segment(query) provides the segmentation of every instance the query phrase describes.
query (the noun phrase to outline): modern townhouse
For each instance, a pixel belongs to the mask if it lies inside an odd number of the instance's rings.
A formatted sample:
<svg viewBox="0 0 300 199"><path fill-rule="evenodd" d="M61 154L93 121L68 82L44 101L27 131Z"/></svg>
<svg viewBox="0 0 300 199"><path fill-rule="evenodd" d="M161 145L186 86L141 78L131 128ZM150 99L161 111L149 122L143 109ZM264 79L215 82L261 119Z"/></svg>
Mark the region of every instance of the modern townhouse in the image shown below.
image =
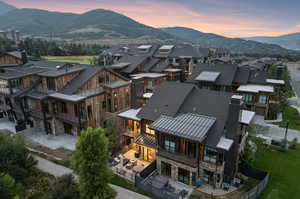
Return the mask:
<svg viewBox="0 0 300 199"><path fill-rule="evenodd" d="M239 160L239 154L243 149L247 135L246 127L251 121L256 113L244 110L242 96L236 95L229 93L212 91L204 89L200 89L191 84L171 82L165 82L154 93L147 104L139 109L132 109L118 114L122 119L125 130L123 134L124 144L124 156L128 158L128 154L134 154L134 158L146 162L151 162L156 161L157 169L157 173L170 179L184 183L193 186L198 182L202 182L217 187L222 187L224 182L229 182L233 180L237 173L237 167Z"/></svg>
<svg viewBox="0 0 300 199"><path fill-rule="evenodd" d="M268 73L264 71L253 70L236 65L232 64L198 64L195 68L192 75L188 78L186 82L195 84L200 88L210 89L211 90L231 92L238 94L243 96L246 106L247 110L253 111L260 115L266 116L271 112L275 110L270 110L270 104L279 103L279 91L284 82L283 80L276 80L268 78Z"/></svg>
<svg viewBox="0 0 300 199"><path fill-rule="evenodd" d="M76 64L57 63L53 62L39 61L16 67L3 68L0 77L2 79L1 90L3 111L8 112L11 120L17 123L16 129L19 130L26 128L26 123L30 123L32 127L42 130L49 134L59 135L64 133L74 135L79 135L80 131L87 127L96 127L105 126L105 122L117 112L128 109L130 106L131 82L109 68L97 66L91 66Z"/></svg>

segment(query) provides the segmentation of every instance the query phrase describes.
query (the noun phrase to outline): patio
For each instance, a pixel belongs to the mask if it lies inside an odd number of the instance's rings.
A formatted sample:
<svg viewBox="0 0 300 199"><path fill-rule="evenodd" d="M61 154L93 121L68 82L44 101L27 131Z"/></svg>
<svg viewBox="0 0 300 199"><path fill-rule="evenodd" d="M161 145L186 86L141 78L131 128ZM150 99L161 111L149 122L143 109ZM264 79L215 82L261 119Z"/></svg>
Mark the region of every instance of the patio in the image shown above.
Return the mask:
<svg viewBox="0 0 300 199"><path fill-rule="evenodd" d="M138 183L138 186L144 190L147 191L164 198L170 198L175 199L179 198L184 199L190 198L189 197L193 191L193 187L191 187L183 183L176 181L173 180L167 177L160 175L156 172L155 172L142 182L142 181Z"/></svg>
<svg viewBox="0 0 300 199"><path fill-rule="evenodd" d="M113 171L118 175L125 178L130 181L134 182L135 178L135 174L140 172L146 168L150 163L150 162L145 161L135 157L135 155L136 151L132 149L125 153L120 155L114 159L114 164L112 168Z"/></svg>
<svg viewBox="0 0 300 199"><path fill-rule="evenodd" d="M227 194L231 193L237 190L237 188L233 186L230 186L228 190L226 190L219 188L214 188L213 186L206 184L201 185L200 187L196 188L196 190L209 195L218 196L223 196Z"/></svg>

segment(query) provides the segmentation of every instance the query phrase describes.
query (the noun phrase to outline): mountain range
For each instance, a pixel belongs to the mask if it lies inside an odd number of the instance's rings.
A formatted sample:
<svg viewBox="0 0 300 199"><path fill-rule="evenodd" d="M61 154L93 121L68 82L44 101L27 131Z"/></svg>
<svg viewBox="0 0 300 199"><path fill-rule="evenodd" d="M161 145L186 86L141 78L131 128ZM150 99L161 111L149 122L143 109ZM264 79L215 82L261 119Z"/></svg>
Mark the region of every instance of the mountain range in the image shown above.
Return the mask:
<svg viewBox="0 0 300 199"><path fill-rule="evenodd" d="M246 40L250 40L259 42L272 44L276 44L288 49L299 50L300 50L300 33L291 33L293 34L289 34L276 37L258 37L253 37L245 38Z"/></svg>
<svg viewBox="0 0 300 199"><path fill-rule="evenodd" d="M48 39L50 38L60 40L65 40L75 42L92 43L113 45L123 43L184 43L193 43L198 44L204 47L225 48L237 53L260 54L280 54L284 55L292 52L277 45L269 44L264 44L254 41L249 41L242 39L233 39L214 34L202 32L188 28L182 27L164 28L160 29L151 27L140 23L124 15L108 10L100 9L92 10L82 14L55 12L45 10L33 9L18 9L0 1L0 14L2 19L6 19L0 21L0 29L15 29L20 31L22 35L36 36Z"/></svg>

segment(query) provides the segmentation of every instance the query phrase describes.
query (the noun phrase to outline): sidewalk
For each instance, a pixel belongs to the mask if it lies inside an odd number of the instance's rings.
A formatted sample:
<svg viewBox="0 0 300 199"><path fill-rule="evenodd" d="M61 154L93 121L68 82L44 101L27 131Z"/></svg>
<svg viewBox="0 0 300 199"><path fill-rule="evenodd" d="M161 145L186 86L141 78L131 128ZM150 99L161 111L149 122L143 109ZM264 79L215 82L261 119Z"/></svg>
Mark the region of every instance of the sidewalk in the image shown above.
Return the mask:
<svg viewBox="0 0 300 199"><path fill-rule="evenodd" d="M42 171L50 174L56 177L59 177L63 175L69 174L73 174L75 177L75 179L79 177L75 174L73 172L71 169L61 166L42 158L35 155L32 156L37 160L38 160L38 163L36 167ZM116 199L151 199L147 197L137 193L123 188L115 185L109 185L117 192L117 196Z"/></svg>

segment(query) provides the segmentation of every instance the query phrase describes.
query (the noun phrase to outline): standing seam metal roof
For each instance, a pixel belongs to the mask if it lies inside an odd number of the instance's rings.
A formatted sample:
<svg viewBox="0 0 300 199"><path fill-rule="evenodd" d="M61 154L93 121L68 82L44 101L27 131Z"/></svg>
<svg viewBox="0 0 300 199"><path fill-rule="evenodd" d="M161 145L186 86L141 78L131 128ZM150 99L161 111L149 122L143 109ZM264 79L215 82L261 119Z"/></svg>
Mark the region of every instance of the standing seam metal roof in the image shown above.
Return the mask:
<svg viewBox="0 0 300 199"><path fill-rule="evenodd" d="M163 115L153 123L150 126L150 128L159 131L181 137L187 138L193 140L199 141L200 142L204 140L207 134L212 127L215 123L216 122L216 118L196 114L188 113L186 114L181 114L173 118L168 116Z"/></svg>

